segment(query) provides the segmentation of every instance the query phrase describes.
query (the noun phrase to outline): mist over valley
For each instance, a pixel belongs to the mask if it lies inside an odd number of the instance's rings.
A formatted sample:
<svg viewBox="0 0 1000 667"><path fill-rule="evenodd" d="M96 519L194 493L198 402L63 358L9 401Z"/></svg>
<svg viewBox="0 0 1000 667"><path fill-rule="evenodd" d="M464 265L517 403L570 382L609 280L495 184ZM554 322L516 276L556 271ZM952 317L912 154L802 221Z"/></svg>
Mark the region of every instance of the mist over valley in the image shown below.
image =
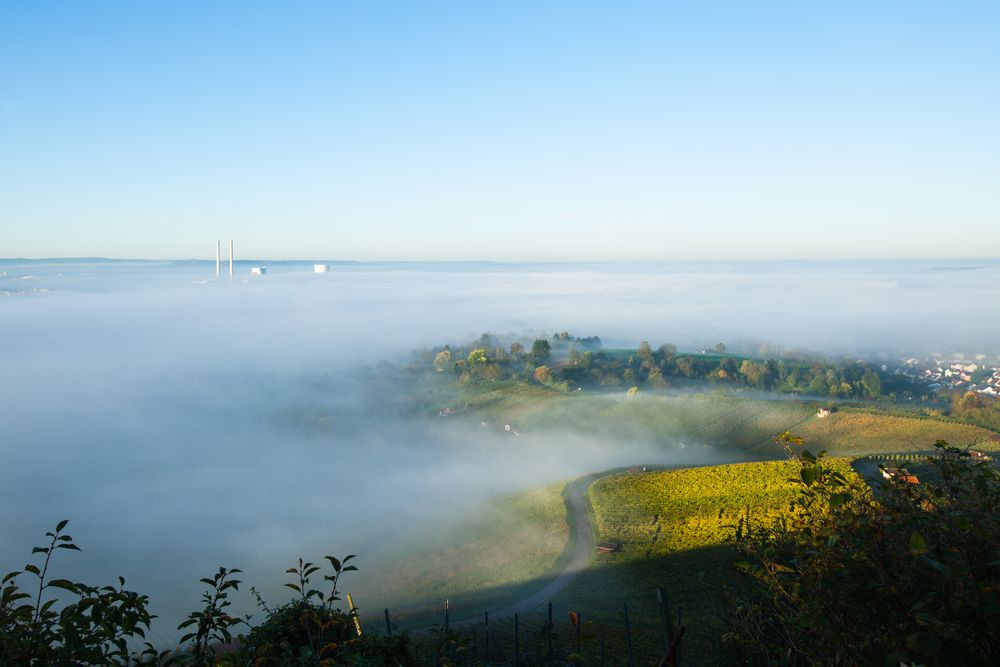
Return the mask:
<svg viewBox="0 0 1000 667"><path fill-rule="evenodd" d="M946 263L496 265L485 264L336 264L319 276L305 263L269 263L267 275L250 278L247 264L238 264L235 280L215 280L209 262L4 261L0 264L2 368L0 427L5 441L0 505L16 509L0 517L0 561L15 564L43 529L68 516L83 550L71 565L77 576L106 581L123 574L131 585L151 595L162 639L171 639L174 622L198 595L198 579L220 564L240 567L263 594L281 597L279 574L299 556L357 553L360 576L350 588L362 606L379 575L365 573L368 562L392 562L391 552L427 526L442 534L468 517L455 508L486 507L496 498L607 469L640 464L704 465L764 456L683 426L704 408L697 397L713 388L666 390L647 411L674 410L677 422L658 426L590 418L569 408L533 408L521 415L516 439L488 418L489 406L445 419L438 414L454 397L404 371L422 351L466 344L486 332L525 342L563 330L601 338L606 349L672 342L690 353L724 340L732 350L753 350L761 343L832 357L926 354L931 349L992 353L988 333L1000 330L1000 312L982 305L1000 301L1000 264L981 261L974 270L951 271ZM606 401L628 388L587 388L581 400ZM764 440L785 427L778 413L758 425ZM737 409L757 416L768 397ZM381 606L395 602L384 590L373 594Z"/></svg>

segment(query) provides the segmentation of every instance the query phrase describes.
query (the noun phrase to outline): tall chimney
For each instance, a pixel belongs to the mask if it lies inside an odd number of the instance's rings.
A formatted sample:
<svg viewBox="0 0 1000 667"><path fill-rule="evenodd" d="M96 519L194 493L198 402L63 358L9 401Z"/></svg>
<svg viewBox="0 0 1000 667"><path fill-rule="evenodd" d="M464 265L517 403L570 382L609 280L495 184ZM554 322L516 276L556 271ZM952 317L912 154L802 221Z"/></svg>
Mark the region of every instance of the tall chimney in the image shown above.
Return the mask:
<svg viewBox="0 0 1000 667"><path fill-rule="evenodd" d="M233 240L230 240L229 249L229 274L231 280L233 276Z"/></svg>
<svg viewBox="0 0 1000 667"><path fill-rule="evenodd" d="M220 275L221 255L221 241L217 240L216 253L216 258L215 275L218 280Z"/></svg>

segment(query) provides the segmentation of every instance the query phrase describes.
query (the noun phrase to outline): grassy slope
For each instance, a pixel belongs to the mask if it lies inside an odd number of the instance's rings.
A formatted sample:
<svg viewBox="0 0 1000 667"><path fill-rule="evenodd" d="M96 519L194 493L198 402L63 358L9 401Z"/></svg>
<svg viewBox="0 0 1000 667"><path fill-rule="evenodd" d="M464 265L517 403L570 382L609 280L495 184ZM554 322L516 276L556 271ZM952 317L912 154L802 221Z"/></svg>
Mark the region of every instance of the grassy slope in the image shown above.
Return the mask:
<svg viewBox="0 0 1000 667"><path fill-rule="evenodd" d="M964 445L984 442L990 432L978 427L924 417L881 414L843 409L824 419L814 417L818 402L789 399L768 400L721 393L691 393L676 395L646 393L630 400L623 394L576 392L562 394L533 383L506 382L467 389L465 401L468 409L486 420L513 423L523 431L571 432L613 442L630 441L658 443L668 449L677 448L682 441L686 447L704 448L752 458L772 458L778 455L771 442L773 434L787 430L806 438L815 450L824 449L837 456L927 449L938 439Z"/></svg>
<svg viewBox="0 0 1000 667"><path fill-rule="evenodd" d="M595 482L590 491L600 540L615 540L623 543L620 552L596 555L592 565L559 596L560 606L582 610L590 618L607 623L608 641L622 642L620 602L629 600L633 634L641 664L656 656L661 639L655 586L663 586L673 606L681 606L688 629L684 650L690 664L717 664L721 659L718 648L727 602L725 588L740 585L740 576L733 566L736 556L730 544L738 519L750 507L756 516L773 515L785 510L798 489L791 480L798 472L795 462L776 461L615 476Z"/></svg>
<svg viewBox="0 0 1000 667"><path fill-rule="evenodd" d="M567 396L563 393L535 383L511 381L473 385L464 389L459 396L466 410L473 412L482 419L488 421L503 420L507 422L520 420L531 414L546 410Z"/></svg>
<svg viewBox="0 0 1000 667"><path fill-rule="evenodd" d="M793 469L783 462L685 470L609 479L594 486L593 496L601 538L620 539L626 546L622 553L602 557L556 600L562 608L586 609L591 617L620 623L620 600L629 598L637 616L634 622L647 643L657 615L652 587L661 584L684 609L689 625L689 651L711 658L710 638L719 636L709 622L724 604L718 593L722 585L737 583L729 551L723 544L741 510L773 511L786 505L795 488L785 480ZM845 455L925 449L938 438L964 445L986 437L984 429L933 419L842 410L822 421L814 416L817 402L782 399L771 401L721 394L643 395L638 399L586 392L564 394L530 382L499 382L463 388L438 402L463 408L469 419L512 424L524 431L576 432L614 443L629 439L659 443L666 449L676 448L679 442L749 458L778 457L771 435L788 429L807 438L810 448ZM378 571L386 574L369 608L392 602L394 612L406 608L412 620L432 611L437 615L443 598L450 598L458 616L468 609L496 609L526 593L522 585L550 572L565 544L566 524L560 484L500 500L491 507L471 508L458 524L420 528L433 539L407 541L393 549Z"/></svg>
<svg viewBox="0 0 1000 667"><path fill-rule="evenodd" d="M390 606L397 621L419 621L429 613L438 614L447 597L457 614L499 607L514 601L519 586L549 574L565 547L568 534L565 503L561 495L566 483L557 483L500 498L490 503L465 509L457 518L416 527L410 534L392 546L382 558L369 563L366 568L379 574L379 579L368 586L366 607L373 609Z"/></svg>

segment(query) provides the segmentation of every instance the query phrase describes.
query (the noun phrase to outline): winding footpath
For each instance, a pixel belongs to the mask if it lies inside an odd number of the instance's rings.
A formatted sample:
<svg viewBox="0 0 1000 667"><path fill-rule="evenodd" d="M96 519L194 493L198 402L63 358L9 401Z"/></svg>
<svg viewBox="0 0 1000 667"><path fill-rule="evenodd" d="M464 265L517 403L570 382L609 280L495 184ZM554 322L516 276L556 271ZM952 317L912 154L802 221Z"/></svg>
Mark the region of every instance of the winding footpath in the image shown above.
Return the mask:
<svg viewBox="0 0 1000 667"><path fill-rule="evenodd" d="M595 544L594 530L590 518L587 495L591 484L604 477L619 473L620 469L590 475L574 481L566 486L567 521L569 528L569 540L559 560L569 559L564 569L539 590L513 604L490 613L491 618L503 618L531 611L551 601L554 596L565 587L590 564ZM454 625L464 625L479 621L480 616L459 619Z"/></svg>

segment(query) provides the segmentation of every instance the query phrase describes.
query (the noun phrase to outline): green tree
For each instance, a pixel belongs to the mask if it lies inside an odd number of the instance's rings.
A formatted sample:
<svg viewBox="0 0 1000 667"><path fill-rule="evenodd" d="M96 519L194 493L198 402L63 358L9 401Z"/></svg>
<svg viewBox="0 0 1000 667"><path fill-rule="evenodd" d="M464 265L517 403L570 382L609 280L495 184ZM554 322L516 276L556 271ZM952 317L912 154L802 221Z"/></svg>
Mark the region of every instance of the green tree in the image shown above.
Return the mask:
<svg viewBox="0 0 1000 667"><path fill-rule="evenodd" d="M673 361L677 353L677 346L671 343L664 343L658 348L658 352L662 360L668 362Z"/></svg>
<svg viewBox="0 0 1000 667"><path fill-rule="evenodd" d="M724 343L720 342L714 346L713 350L718 353L724 353L727 349Z"/></svg>
<svg viewBox="0 0 1000 667"><path fill-rule="evenodd" d="M749 385L756 387L763 387L764 381L767 371L767 367L763 364L759 364L750 360L744 360L741 365L739 370L740 374L744 376Z"/></svg>
<svg viewBox="0 0 1000 667"><path fill-rule="evenodd" d="M872 398L879 398L882 394L882 383L879 374L874 371L870 370L863 375L861 382L867 394Z"/></svg>
<svg viewBox="0 0 1000 667"><path fill-rule="evenodd" d="M478 348L471 350L467 358L467 364L471 367L482 366L488 363L489 361L487 350L483 348Z"/></svg>
<svg viewBox="0 0 1000 667"><path fill-rule="evenodd" d="M640 369L647 374L654 366L654 362L653 353L650 344L646 341L642 341L640 344L636 355L640 363Z"/></svg>
<svg viewBox="0 0 1000 667"><path fill-rule="evenodd" d="M541 364L548 360L551 354L551 347L549 342L544 339L537 339L533 342L531 356L536 364Z"/></svg>

